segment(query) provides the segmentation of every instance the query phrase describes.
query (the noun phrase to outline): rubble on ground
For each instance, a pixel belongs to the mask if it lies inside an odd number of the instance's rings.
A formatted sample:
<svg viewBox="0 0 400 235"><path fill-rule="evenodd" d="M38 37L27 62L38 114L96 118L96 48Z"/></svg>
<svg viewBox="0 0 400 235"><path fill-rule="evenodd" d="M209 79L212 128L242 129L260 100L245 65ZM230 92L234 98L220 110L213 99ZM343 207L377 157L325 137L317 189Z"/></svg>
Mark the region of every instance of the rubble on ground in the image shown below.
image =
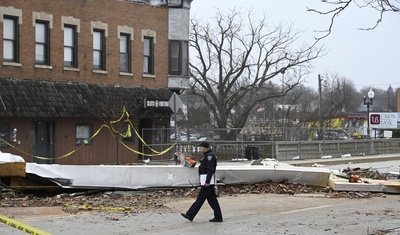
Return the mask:
<svg viewBox="0 0 400 235"><path fill-rule="evenodd" d="M41 196L33 194L21 194L11 191L2 194L1 201L1 207L47 207L62 206L64 211L71 213L77 213L83 211L99 211L131 213L140 213L152 209L168 209L163 206L169 202L179 200L183 198L195 198L200 190L198 186L193 188L181 188L146 191L114 191L110 192L98 191L90 191L75 193L66 193L56 194L51 196L47 195ZM317 188L299 184L298 183L276 182L265 181L261 183L229 185L220 185L217 187L219 196L232 196L242 194L285 194L289 195L304 194L321 194L329 198L368 198L378 196L384 196L384 194L377 194L366 192L332 192L330 188Z"/></svg>
<svg viewBox="0 0 400 235"><path fill-rule="evenodd" d="M349 166L347 169L343 169L342 172L343 173L347 174L348 176L352 175L356 175L360 178L364 178L380 180L386 180L393 179L395 178L400 179L400 174L394 175L396 174L388 173L380 173L379 171L375 171L371 168L369 168L363 169L358 167L356 168L351 169Z"/></svg>

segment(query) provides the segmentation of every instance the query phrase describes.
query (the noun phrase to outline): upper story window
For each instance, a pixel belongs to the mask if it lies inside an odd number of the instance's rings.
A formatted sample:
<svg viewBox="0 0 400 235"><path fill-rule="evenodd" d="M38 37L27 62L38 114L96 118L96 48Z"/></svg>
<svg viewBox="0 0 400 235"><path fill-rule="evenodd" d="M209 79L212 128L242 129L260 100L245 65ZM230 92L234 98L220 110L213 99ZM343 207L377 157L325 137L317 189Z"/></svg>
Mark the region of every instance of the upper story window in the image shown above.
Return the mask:
<svg viewBox="0 0 400 235"><path fill-rule="evenodd" d="M13 62L18 63L19 61L19 51L18 44L19 46L18 29L18 17L4 16L3 23L3 60L9 62Z"/></svg>
<svg viewBox="0 0 400 235"><path fill-rule="evenodd" d="M131 72L131 55L130 44L131 46L130 39L130 35L126 34L120 34L120 72L132 73Z"/></svg>
<svg viewBox="0 0 400 235"><path fill-rule="evenodd" d="M175 41L170 41L169 52L169 74L174 75L178 75L189 76L189 72L188 43L187 41L177 41L173 40Z"/></svg>
<svg viewBox="0 0 400 235"><path fill-rule="evenodd" d="M144 37L144 57L143 64L144 68L143 72L146 74L154 74L154 47L153 38L151 37Z"/></svg>
<svg viewBox="0 0 400 235"><path fill-rule="evenodd" d="M64 25L64 66L67 67L71 67L76 68L78 64L77 61L77 33L76 26L74 25Z"/></svg>
<svg viewBox="0 0 400 235"><path fill-rule="evenodd" d="M78 70L78 35L80 32L80 19L75 18L71 16L62 16L61 18L62 28L64 35L63 41L64 49L64 69L76 71Z"/></svg>
<svg viewBox="0 0 400 235"><path fill-rule="evenodd" d="M49 26L48 22L41 21L37 21L35 27L35 62L36 64L45 65L50 65L50 53L49 32Z"/></svg>
<svg viewBox="0 0 400 235"><path fill-rule="evenodd" d="M96 69L101 70L105 70L105 42L104 31L102 30L94 30L93 33L93 68Z"/></svg>

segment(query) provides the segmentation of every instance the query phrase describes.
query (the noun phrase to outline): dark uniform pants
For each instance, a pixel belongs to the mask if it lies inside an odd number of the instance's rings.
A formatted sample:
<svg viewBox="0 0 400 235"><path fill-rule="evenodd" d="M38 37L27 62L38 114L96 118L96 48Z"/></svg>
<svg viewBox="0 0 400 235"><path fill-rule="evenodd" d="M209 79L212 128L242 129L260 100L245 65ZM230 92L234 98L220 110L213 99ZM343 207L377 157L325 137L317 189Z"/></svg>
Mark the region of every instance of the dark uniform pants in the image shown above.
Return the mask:
<svg viewBox="0 0 400 235"><path fill-rule="evenodd" d="M220 206L217 199L214 188L214 185L210 185L209 187L202 186L196 200L189 209L186 214L192 218L196 216L206 199L213 210L214 212L214 218L218 219L222 219L222 215L221 211Z"/></svg>

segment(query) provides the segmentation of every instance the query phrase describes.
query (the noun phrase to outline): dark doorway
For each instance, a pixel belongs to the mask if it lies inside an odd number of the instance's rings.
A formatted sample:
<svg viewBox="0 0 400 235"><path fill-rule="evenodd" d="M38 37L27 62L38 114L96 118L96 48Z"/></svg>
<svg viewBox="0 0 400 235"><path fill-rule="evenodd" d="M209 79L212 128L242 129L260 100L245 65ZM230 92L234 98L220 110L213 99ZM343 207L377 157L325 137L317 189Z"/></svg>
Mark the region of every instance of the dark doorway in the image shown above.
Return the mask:
<svg viewBox="0 0 400 235"><path fill-rule="evenodd" d="M43 121L41 122L36 122L35 125L34 155L36 156L32 161L40 164L54 164L55 162L55 134L54 122L47 122Z"/></svg>
<svg viewBox="0 0 400 235"><path fill-rule="evenodd" d="M143 134L143 129L148 129L152 128L152 120L150 119L141 119L140 122L140 129L139 127L140 132L138 133L142 133L143 136L142 137L145 143L150 145L153 143L152 138L153 140L153 135L152 131L144 131L144 133ZM139 151L146 154L151 154L152 152L148 147L143 144L144 143L139 142ZM144 155L138 157L143 160Z"/></svg>

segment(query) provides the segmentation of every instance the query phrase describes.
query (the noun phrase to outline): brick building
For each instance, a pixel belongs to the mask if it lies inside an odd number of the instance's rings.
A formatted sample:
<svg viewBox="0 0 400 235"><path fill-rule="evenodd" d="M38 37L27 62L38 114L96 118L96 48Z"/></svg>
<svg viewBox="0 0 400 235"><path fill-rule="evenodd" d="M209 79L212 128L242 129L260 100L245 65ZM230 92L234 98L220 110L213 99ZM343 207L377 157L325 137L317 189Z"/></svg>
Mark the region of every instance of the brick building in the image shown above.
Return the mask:
<svg viewBox="0 0 400 235"><path fill-rule="evenodd" d="M143 128L168 128L171 113L170 108L166 105L173 92L180 92L188 87L189 82L188 59L189 15L191 0L73 0L69 1L59 0L1 0L0 5L0 53L1 57L0 70L0 139L0 151L20 155L28 162L67 164L120 164L137 162L142 153L155 154L149 147L143 147L147 144L166 143L169 133L150 133L139 138L131 127L141 134ZM161 145L156 151L163 151L167 146ZM129 113L129 118L120 115ZM130 130L133 135L126 135Z"/></svg>

